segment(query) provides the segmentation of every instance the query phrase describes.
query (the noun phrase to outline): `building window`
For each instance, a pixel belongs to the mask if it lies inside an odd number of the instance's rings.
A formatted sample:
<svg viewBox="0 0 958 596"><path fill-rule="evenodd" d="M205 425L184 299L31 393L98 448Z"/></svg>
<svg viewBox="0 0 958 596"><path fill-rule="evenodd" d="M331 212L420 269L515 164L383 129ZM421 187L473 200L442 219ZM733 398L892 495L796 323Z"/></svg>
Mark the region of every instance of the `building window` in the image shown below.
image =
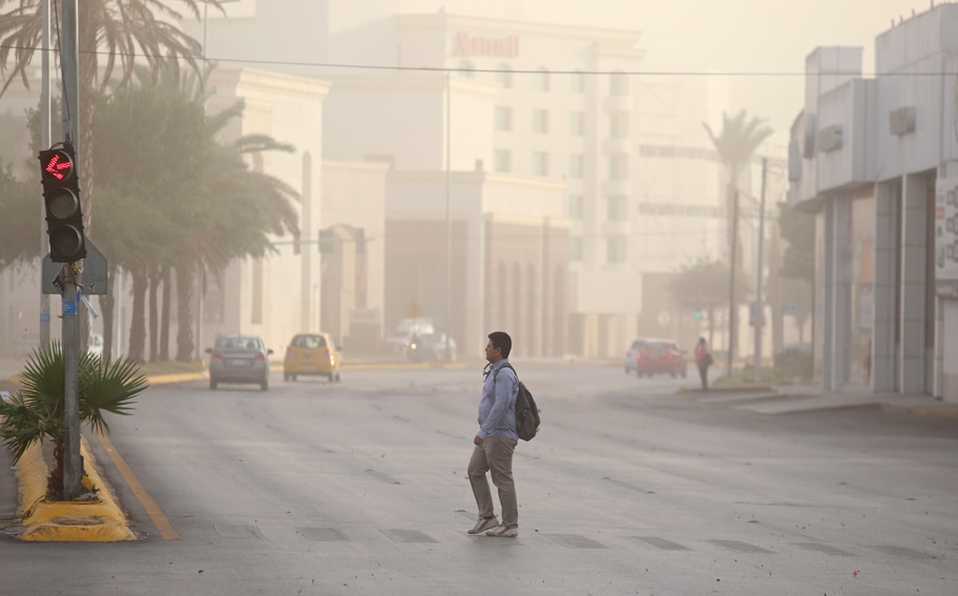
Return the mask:
<svg viewBox="0 0 958 596"><path fill-rule="evenodd" d="M542 91L550 91L550 85L549 72L546 68L542 67L535 72L533 76L533 85L535 90Z"/></svg>
<svg viewBox="0 0 958 596"><path fill-rule="evenodd" d="M628 113L624 112L613 112L610 114L609 127L609 136L612 138L628 138L629 134L629 120Z"/></svg>
<svg viewBox="0 0 958 596"><path fill-rule="evenodd" d="M616 235L607 237L607 263L622 263L626 261L626 237L623 235Z"/></svg>
<svg viewBox="0 0 958 596"><path fill-rule="evenodd" d="M512 120L512 107L496 106L494 115L495 121L495 130L509 132L507 131L512 131L513 127Z"/></svg>
<svg viewBox="0 0 958 596"><path fill-rule="evenodd" d="M584 156L580 153L570 154L569 171L568 177L572 178L583 178L584 174Z"/></svg>
<svg viewBox="0 0 958 596"><path fill-rule="evenodd" d="M628 154L617 154L609 157L609 171L608 180L624 180L628 179L629 173Z"/></svg>
<svg viewBox="0 0 958 596"><path fill-rule="evenodd" d="M459 62L457 74L469 78L473 78L475 73L474 72L474 65L468 61L464 60Z"/></svg>
<svg viewBox="0 0 958 596"><path fill-rule="evenodd" d="M513 75L511 67L507 64L499 64L497 68L496 79L497 83L503 88L513 88Z"/></svg>
<svg viewBox="0 0 958 596"><path fill-rule="evenodd" d="M570 195L568 198L568 215L570 219L577 220L583 219L584 215L584 197L581 195Z"/></svg>
<svg viewBox="0 0 958 596"><path fill-rule="evenodd" d="M532 155L532 174L539 176L549 176L549 155L545 152L534 152Z"/></svg>
<svg viewBox="0 0 958 596"><path fill-rule="evenodd" d="M628 95L629 91L629 76L621 72L615 72L610 75L610 95Z"/></svg>
<svg viewBox="0 0 958 596"><path fill-rule="evenodd" d="M533 133L544 134L549 133L549 111L542 109L533 109Z"/></svg>
<svg viewBox="0 0 958 596"><path fill-rule="evenodd" d="M512 172L511 156L511 152L507 150L495 150L494 159L494 167L496 172Z"/></svg>
<svg viewBox="0 0 958 596"><path fill-rule="evenodd" d="M625 196L611 196L607 198L607 217L608 221L626 221L628 218L628 198Z"/></svg>
<svg viewBox="0 0 958 596"><path fill-rule="evenodd" d="M585 89L585 80L584 73L577 71L570 74L570 91L573 93L583 93Z"/></svg>
<svg viewBox="0 0 958 596"><path fill-rule="evenodd" d="M580 111L574 111L570 113L570 119L569 130L571 136L584 136L584 112Z"/></svg>
<svg viewBox="0 0 958 596"><path fill-rule="evenodd" d="M570 261L577 262L582 261L583 257L583 243L582 238L572 237L570 240Z"/></svg>

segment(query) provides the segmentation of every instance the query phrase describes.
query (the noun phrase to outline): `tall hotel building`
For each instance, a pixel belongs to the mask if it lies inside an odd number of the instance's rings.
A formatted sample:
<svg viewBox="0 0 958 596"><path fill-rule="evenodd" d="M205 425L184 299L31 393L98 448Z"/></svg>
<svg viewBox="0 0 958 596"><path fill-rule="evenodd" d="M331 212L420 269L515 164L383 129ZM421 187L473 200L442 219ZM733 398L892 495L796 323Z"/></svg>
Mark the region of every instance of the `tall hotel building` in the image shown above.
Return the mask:
<svg viewBox="0 0 958 596"><path fill-rule="evenodd" d="M258 69L277 69L330 82L320 131L324 161L386 163L383 237L366 239L385 249L385 294L382 317L386 330L408 315L421 313L450 328L463 354L479 352L487 332L502 327L516 336L517 354L527 356L617 356L634 335L680 335L662 280L690 257L721 248L724 220L720 211L720 169L701 124L726 106L711 106L706 82L648 79L637 76L643 56L637 31L521 22L443 14L393 14L394 2L368 2L361 8L320 1L291 23L292 0L265 3L243 0L244 15L208 22L210 57L225 56ZM446 225L451 229L452 272L447 270ZM683 335L696 332L688 323Z"/></svg>

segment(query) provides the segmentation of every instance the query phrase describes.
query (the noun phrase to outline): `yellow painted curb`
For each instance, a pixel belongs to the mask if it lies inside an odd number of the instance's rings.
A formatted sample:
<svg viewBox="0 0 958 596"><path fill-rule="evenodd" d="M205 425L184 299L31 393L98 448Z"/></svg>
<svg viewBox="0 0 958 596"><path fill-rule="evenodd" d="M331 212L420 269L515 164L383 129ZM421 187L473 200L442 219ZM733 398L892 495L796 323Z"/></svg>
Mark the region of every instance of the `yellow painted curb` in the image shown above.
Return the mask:
<svg viewBox="0 0 958 596"><path fill-rule="evenodd" d="M84 439L81 443L81 451L84 461L84 486L88 489L96 489L98 499L84 502L76 501L49 501L45 499L49 469L43 458L41 445L33 444L19 460L17 474L20 482L21 511L26 529L19 538L24 541L42 542L57 541L113 542L138 539L128 527L126 518L112 494L110 489L97 472L95 460Z"/></svg>

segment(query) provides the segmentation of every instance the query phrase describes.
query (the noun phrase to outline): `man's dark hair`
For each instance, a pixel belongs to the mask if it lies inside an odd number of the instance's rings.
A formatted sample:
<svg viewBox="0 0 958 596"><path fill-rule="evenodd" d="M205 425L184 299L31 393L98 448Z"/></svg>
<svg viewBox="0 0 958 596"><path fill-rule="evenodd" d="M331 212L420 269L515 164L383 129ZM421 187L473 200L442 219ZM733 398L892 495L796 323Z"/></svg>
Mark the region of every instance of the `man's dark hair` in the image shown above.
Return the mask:
<svg viewBox="0 0 958 596"><path fill-rule="evenodd" d="M493 347L501 350L503 358L508 358L512 347L512 340L508 333L501 331L496 331L489 334L488 337L492 342Z"/></svg>

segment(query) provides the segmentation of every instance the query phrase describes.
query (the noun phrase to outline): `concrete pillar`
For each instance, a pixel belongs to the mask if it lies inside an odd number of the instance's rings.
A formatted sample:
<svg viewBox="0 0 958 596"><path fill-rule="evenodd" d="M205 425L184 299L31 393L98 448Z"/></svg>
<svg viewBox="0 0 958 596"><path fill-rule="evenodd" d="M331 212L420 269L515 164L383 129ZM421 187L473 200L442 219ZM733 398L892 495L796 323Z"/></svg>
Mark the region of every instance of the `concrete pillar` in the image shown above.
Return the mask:
<svg viewBox="0 0 958 596"><path fill-rule="evenodd" d="M833 288L834 293L833 306L834 311L832 334L833 338L834 378L834 390L840 389L850 378L851 354L851 335L852 321L851 302L852 290L851 235L852 199L842 197L832 201L834 212L833 235L834 233L833 272L834 277Z"/></svg>
<svg viewBox="0 0 958 596"><path fill-rule="evenodd" d="M824 333L822 340L822 365L823 387L828 390L835 390L834 371L835 364L834 353L834 335L832 331L834 327L834 254L835 250L834 241L834 201L828 200L824 205L823 246L823 298L822 313Z"/></svg>
<svg viewBox="0 0 958 596"><path fill-rule="evenodd" d="M851 200L844 198L834 198L826 201L825 238L825 334L823 350L823 379L825 388L832 391L837 391L846 383L849 377L851 344L850 339L851 311L850 307L851 283L850 242L851 220Z"/></svg>
<svg viewBox="0 0 958 596"><path fill-rule="evenodd" d="M901 359L899 367L900 389L904 394L926 393L925 317L933 314L926 312L927 259L927 231L929 180L927 176L909 175L904 178L903 190L901 232L901 294L900 315L901 337Z"/></svg>
<svg viewBox="0 0 958 596"><path fill-rule="evenodd" d="M939 303L942 310L942 321L939 327L940 333L936 339L936 343L940 348L942 356L942 372L940 376L942 387L941 396L945 401L958 402L958 360L955 356L958 352L958 300L947 298L939 298Z"/></svg>
<svg viewBox="0 0 958 596"><path fill-rule="evenodd" d="M899 227L898 222L899 201L901 180L877 184L875 188L876 215L875 222L875 261L873 341L872 346L872 388L874 392L891 392L896 390L898 365L897 360L896 329L898 322L897 316Z"/></svg>

